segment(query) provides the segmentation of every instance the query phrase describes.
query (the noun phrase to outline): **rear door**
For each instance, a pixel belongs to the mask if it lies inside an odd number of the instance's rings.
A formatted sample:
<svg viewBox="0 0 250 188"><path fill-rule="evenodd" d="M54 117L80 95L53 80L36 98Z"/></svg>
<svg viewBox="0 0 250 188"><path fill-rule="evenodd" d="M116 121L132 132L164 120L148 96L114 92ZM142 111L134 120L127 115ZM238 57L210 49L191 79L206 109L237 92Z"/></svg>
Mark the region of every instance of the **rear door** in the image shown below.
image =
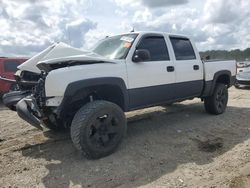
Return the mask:
<svg viewBox="0 0 250 188"><path fill-rule="evenodd" d="M182 99L183 98L193 97L198 96L201 94L203 87L203 65L199 55L196 49L194 49L194 45L192 43L188 38L183 37L169 36L172 45L172 49L174 53L176 76L176 85L175 83L176 98Z"/></svg>
<svg viewBox="0 0 250 188"><path fill-rule="evenodd" d="M165 101L171 100L174 96L174 91L172 90L173 84L175 81L175 75L173 62L170 58L168 45L167 45L165 36L158 34L145 34L137 38L137 43L135 42L133 47L132 47L126 60L129 88L130 108L132 109L140 107L159 103ZM148 50L151 58L147 61L143 62L133 62L133 56L136 49L141 49Z"/></svg>

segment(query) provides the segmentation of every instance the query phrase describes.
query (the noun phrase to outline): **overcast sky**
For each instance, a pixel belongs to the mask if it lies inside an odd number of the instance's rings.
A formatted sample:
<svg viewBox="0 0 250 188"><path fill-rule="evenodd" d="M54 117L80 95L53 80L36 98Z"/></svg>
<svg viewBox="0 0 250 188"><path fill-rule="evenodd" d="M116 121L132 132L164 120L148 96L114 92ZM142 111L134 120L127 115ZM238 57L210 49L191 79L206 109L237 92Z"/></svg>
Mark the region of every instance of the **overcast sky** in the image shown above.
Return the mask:
<svg viewBox="0 0 250 188"><path fill-rule="evenodd" d="M151 30L185 34L193 37L200 51L215 49L233 49L238 48L242 49L250 47L250 0L149 0L40 0L0 0L0 56L12 56L17 55L26 56L30 56L42 50L54 42L62 41L77 47L85 49L90 47L98 40L108 35L110 35L128 32L134 27L136 31L143 30Z"/></svg>

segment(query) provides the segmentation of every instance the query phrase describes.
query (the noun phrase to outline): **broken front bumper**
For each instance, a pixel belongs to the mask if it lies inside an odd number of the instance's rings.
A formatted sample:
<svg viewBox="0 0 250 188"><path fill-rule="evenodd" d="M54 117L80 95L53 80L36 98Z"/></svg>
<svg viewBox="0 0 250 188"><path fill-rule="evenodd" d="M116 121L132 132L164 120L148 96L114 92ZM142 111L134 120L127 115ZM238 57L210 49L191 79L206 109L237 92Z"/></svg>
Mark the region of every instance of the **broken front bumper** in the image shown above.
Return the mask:
<svg viewBox="0 0 250 188"><path fill-rule="evenodd" d="M17 103L16 108L17 112L19 116L20 117L27 122L33 126L41 130L43 130L43 128L41 125L41 120L38 118L41 117L41 113L37 105L35 100L32 96L28 96L28 97L22 99Z"/></svg>
<svg viewBox="0 0 250 188"><path fill-rule="evenodd" d="M7 93L3 95L2 100L3 100L3 104L7 107L12 110L16 110L16 106L19 101L24 98L30 95L32 93L29 91L13 91L8 93Z"/></svg>

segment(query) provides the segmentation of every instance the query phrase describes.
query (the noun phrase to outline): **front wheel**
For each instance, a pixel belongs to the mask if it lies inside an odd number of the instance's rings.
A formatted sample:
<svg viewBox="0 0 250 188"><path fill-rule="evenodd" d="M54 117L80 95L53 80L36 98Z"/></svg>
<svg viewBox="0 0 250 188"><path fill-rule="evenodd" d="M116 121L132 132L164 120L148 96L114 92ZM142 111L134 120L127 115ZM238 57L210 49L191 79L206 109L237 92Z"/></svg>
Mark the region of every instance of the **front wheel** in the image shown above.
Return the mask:
<svg viewBox="0 0 250 188"><path fill-rule="evenodd" d="M87 158L93 159L97 159L108 155L114 152L121 142L126 133L126 129L127 127L125 115L121 108L115 104L110 102L106 101L97 100L86 104L76 113L73 119L71 126L71 137L74 144L76 148L82 152Z"/></svg>
<svg viewBox="0 0 250 188"><path fill-rule="evenodd" d="M208 113L218 115L218 114L222 114L225 110L227 106L228 98L228 90L226 85L219 83L217 84L216 85L214 91L212 95L212 96L205 98L204 103L205 109Z"/></svg>

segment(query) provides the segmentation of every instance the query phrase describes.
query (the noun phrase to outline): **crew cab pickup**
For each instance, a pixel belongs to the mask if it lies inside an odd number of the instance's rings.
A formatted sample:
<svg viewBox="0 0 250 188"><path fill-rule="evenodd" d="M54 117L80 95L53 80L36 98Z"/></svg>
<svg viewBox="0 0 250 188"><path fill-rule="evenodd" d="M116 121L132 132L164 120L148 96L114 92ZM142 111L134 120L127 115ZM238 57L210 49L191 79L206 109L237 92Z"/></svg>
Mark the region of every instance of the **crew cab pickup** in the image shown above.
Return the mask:
<svg viewBox="0 0 250 188"><path fill-rule="evenodd" d="M8 106L15 105L19 116L34 126L41 129L45 126L53 130L57 130L70 128L72 140L77 149L81 151L87 158L98 158L106 156L114 152L122 140L126 132L126 119L124 113L130 111L147 107L178 102L188 99L199 98L204 102L206 111L212 114L221 114L225 111L228 100L228 88L234 84L236 72L236 61L202 61L193 41L186 36L156 32L133 32L105 38L100 41L92 51L84 51L59 43L52 45L20 66L16 76L17 84L29 83L33 84L32 89L9 93L4 96L4 103Z"/></svg>

